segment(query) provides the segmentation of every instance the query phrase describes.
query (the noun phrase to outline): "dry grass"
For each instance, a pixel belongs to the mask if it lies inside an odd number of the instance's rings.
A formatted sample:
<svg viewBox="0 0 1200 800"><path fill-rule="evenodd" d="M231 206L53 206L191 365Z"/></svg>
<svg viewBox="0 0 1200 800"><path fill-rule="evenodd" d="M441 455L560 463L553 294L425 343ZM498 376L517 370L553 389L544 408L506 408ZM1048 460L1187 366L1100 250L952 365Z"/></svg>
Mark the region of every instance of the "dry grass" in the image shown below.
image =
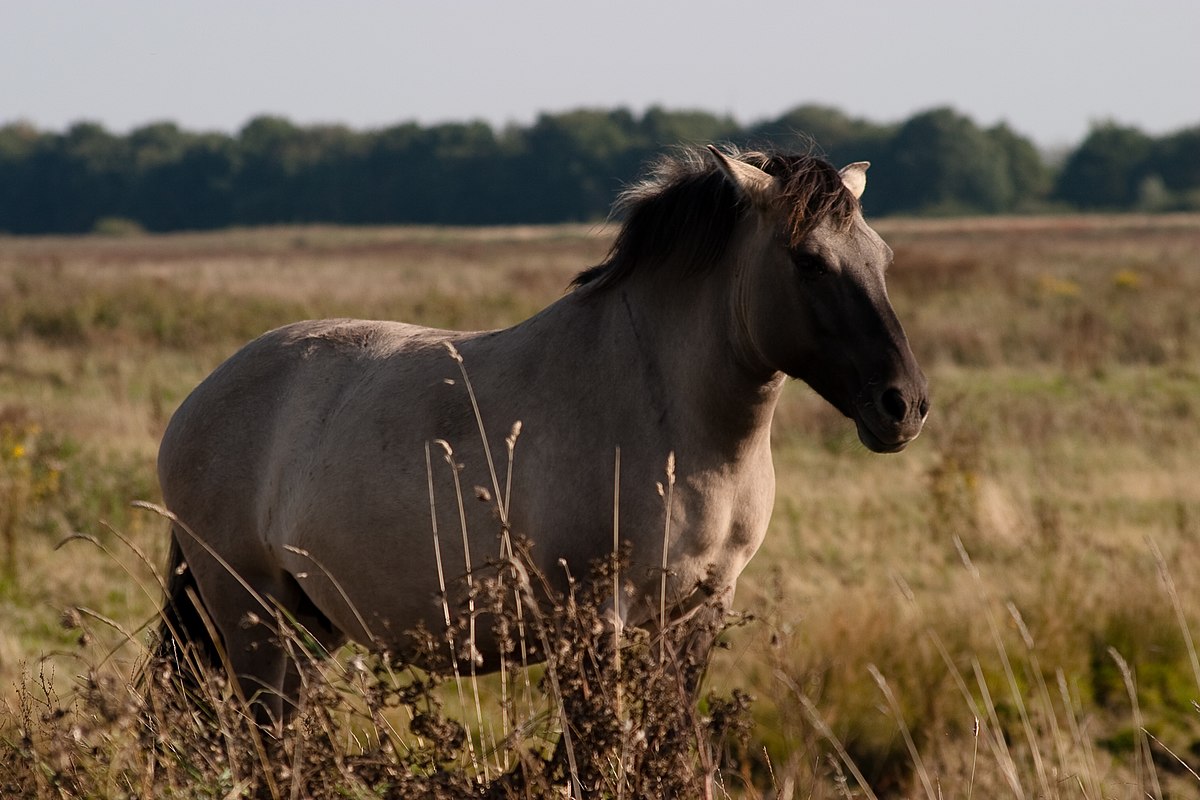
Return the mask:
<svg viewBox="0 0 1200 800"><path fill-rule="evenodd" d="M1193 704L1200 692L1189 635L1200 611L1200 461L1200 217L890 222L878 227L898 253L888 281L916 352L930 375L935 409L925 435L901 457L870 456L855 443L851 427L801 386L789 387L774 427L779 496L767 541L740 584L738 606L757 620L732 632L712 665L712 685L750 691L757 723L749 746L728 763L719 788L735 796L841 797L861 794L854 772L879 796L1183 797L1200 795L1200 718ZM14 567L0 579L0 677L7 686L46 669L48 691L72 714L103 721L88 699L122 695L119 683L99 695L88 688L91 667L125 635L84 615L84 627L59 625L64 610L82 606L131 629L153 614L153 576L122 550L105 521L157 560L166 552L162 521L127 507L130 499L156 499L152 456L169 412L201 377L249 336L296 317L345 315L398 318L443 327L482 328L514 323L559 295L576 269L599 260L608 242L605 231L551 228L474 231L294 229L126 239L0 239L0 526L11 526ZM11 744L22 717L17 693L8 693L0 737ZM136 655L127 648L105 664L97 680L130 675ZM83 542L53 546L75 530L89 533L115 556ZM95 796L124 796L100 781Z"/></svg>
<svg viewBox="0 0 1200 800"><path fill-rule="evenodd" d="M713 779L734 748L741 753L750 725L745 695L707 696L702 715L686 697L678 675L703 668L675 644L676 628L654 642L643 636L597 637L607 627L599 613L604 589L620 574L618 557L549 605L535 602L533 582L518 544L515 557L491 564L477 576L471 606L492 615L509 668L483 686L453 654L475 623L463 610L463 624L440 635L421 635L419 649L430 664L446 661L447 641L455 669L429 673L397 662L385 651L346 650L332 657L282 613L245 622L268 627L299 665L301 690L287 724L275 729L258 724L253 700L185 648L151 654L122 632L140 659L133 673L120 673L82 657L84 674L66 689L43 669L18 687L0 756L0 790L5 796L68 797L390 797L442 799L550 797L567 788L573 796L643 798L712 796ZM75 609L63 620L66 627L87 632L100 617ZM517 631L525 632L531 651L541 651L540 678L533 680Z"/></svg>

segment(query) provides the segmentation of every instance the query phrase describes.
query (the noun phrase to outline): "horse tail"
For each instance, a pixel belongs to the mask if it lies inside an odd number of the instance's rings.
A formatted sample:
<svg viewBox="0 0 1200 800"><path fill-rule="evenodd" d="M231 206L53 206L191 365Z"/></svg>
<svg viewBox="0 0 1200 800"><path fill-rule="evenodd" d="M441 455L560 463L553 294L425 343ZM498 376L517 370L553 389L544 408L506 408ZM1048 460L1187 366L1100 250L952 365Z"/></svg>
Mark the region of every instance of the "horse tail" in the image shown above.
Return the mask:
<svg viewBox="0 0 1200 800"><path fill-rule="evenodd" d="M184 673L220 668L221 662L219 643L214 640L208 615L201 603L194 575L188 566L179 543L179 533L173 526L167 564L165 598L160 613L160 624L153 655L155 662L168 664Z"/></svg>

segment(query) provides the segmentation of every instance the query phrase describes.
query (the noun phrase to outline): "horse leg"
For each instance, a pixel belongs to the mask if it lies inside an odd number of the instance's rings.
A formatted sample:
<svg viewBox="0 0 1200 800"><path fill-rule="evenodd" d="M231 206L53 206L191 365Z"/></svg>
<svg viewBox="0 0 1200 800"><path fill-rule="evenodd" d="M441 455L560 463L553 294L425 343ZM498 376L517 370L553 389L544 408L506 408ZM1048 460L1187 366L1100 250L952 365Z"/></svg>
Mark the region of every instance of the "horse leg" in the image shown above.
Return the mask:
<svg viewBox="0 0 1200 800"><path fill-rule="evenodd" d="M304 669L307 665L329 656L348 641L348 637L334 626L327 616L314 604L295 579L288 575L288 580L293 586L298 599L293 616L297 635L289 644L289 656L286 660L286 670L282 685L283 707L283 719L285 723L297 712L304 701L303 694L305 683Z"/></svg>
<svg viewBox="0 0 1200 800"><path fill-rule="evenodd" d="M260 582L256 586L257 594L268 604L266 609L242 589L238 603L247 611L231 624L224 626L221 630L232 675L237 682L246 701L254 711L256 721L265 728L280 731L285 719L285 711L294 701L285 684L290 660L284 638L289 635L280 623L281 612L292 613L296 600L283 576L273 580Z"/></svg>
<svg viewBox="0 0 1200 800"><path fill-rule="evenodd" d="M724 626L726 617L731 606L732 594L731 590L710 599L685 621L678 625L678 634L672 638L670 657L674 660L674 668L685 698L694 706L697 701L716 640Z"/></svg>
<svg viewBox="0 0 1200 800"><path fill-rule="evenodd" d="M219 635L220 654L212 662L225 667L241 696L253 710L257 722L265 727L278 730L283 720L285 681L288 659L278 622L279 617L294 614L301 596L293 578L280 571L246 570L236 574L205 552L188 559L206 615Z"/></svg>

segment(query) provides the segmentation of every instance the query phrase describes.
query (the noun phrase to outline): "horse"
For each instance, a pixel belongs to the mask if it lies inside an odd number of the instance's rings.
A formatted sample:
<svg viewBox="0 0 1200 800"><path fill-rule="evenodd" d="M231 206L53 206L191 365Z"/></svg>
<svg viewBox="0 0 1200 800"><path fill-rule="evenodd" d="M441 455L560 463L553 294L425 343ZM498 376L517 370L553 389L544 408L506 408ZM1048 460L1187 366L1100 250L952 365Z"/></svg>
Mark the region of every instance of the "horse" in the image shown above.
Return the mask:
<svg viewBox="0 0 1200 800"><path fill-rule="evenodd" d="M288 653L267 626L244 624L267 601L331 651L349 639L400 654L412 649L412 630L446 630L446 572L467 579L496 550L500 531L524 538L532 568L556 581L612 554L615 524L628 553L624 584L613 592L607 612L617 625L648 627L695 612L708 597L729 608L738 578L766 535L776 489L770 442L773 414L788 376L802 380L855 424L861 443L878 454L900 452L919 434L929 411L927 384L885 290L885 272L893 253L861 215L868 162L839 169L815 155L741 151L709 145L667 154L621 196L613 210L624 220L604 261L579 273L562 297L525 321L503 330L456 332L387 321L339 319L299 322L265 333L225 361L186 398L168 423L158 455L158 475L171 523L171 552L160 640L220 650L226 670L278 721L299 692ZM481 671L497 666L497 638L481 625L471 642ZM461 501L474 485L487 503ZM661 489L670 462L669 508Z"/></svg>

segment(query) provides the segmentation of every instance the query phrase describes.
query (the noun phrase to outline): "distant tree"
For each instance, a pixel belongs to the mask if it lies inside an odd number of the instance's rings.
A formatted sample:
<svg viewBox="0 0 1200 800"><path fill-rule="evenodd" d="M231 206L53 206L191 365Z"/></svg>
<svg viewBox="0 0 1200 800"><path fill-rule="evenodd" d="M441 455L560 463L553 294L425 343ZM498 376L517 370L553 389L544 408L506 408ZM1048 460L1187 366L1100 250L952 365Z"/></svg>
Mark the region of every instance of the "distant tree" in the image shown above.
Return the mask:
<svg viewBox="0 0 1200 800"><path fill-rule="evenodd" d="M867 202L874 213L995 213L1011 208L1015 195L1004 149L969 119L948 108L940 108L918 114L904 123L891 141L882 163L872 170L876 195Z"/></svg>
<svg viewBox="0 0 1200 800"><path fill-rule="evenodd" d="M203 203L202 178L197 182L194 172L197 163L188 156L200 137L183 131L172 122L159 122L135 129L125 139L129 162L128 189L122 207L109 212L137 221L145 229L156 231L211 227L228 223L217 220L206 220L197 205ZM202 168L207 171L207 163Z"/></svg>
<svg viewBox="0 0 1200 800"><path fill-rule="evenodd" d="M632 114L626 109L604 110L581 109L554 115L542 114L526 134L525 149L520 168L530 202L527 208L531 221L546 222L557 220L577 221L604 218L620 185L632 178L647 149L638 147L640 139L638 126Z"/></svg>
<svg viewBox="0 0 1200 800"><path fill-rule="evenodd" d="M356 223L361 208L357 198L365 177L361 171L361 165L369 146L369 135L356 132L342 125L321 125L302 129L294 146L297 151L294 155L296 162L288 179L295 198L294 216L305 222Z"/></svg>
<svg viewBox="0 0 1200 800"><path fill-rule="evenodd" d="M0 126L0 164L19 161L30 156L36 147L41 136L34 126L27 122L17 122Z"/></svg>
<svg viewBox="0 0 1200 800"><path fill-rule="evenodd" d="M482 121L436 125L426 129L412 122L391 127L363 137L361 156L354 159L354 167L345 172L358 182L349 188L354 195L355 222L405 222L463 224L481 224L495 222L497 212L502 215L510 211L502 205L510 180L506 174L505 149L490 126Z"/></svg>
<svg viewBox="0 0 1200 800"><path fill-rule="evenodd" d="M20 193L24 220L15 226L18 231L31 233L56 232L80 233L91 230L98 218L120 215L125 203L130 176L127 144L124 140L111 134L98 124L82 121L72 126L64 134L41 137L30 156L29 172Z"/></svg>
<svg viewBox="0 0 1200 800"><path fill-rule="evenodd" d="M669 146L687 143L693 144L719 142L740 136L741 129L737 122L729 116L718 116L702 110L669 111L655 105L646 111L637 126L639 133L638 148L658 150Z"/></svg>
<svg viewBox="0 0 1200 800"><path fill-rule="evenodd" d="M1036 146L1031 140L1020 135L1003 123L986 130L986 135L999 149L1002 153L1012 194L1008 202L999 211L1012 211L1032 207L1046 199L1051 189L1052 175Z"/></svg>
<svg viewBox="0 0 1200 800"><path fill-rule="evenodd" d="M127 207L127 215L151 231L196 230L219 228L241 222L234 215L234 185L239 163L234 143L231 138L222 134L203 134L189 137L173 158L160 158L134 153L143 166L137 171L135 187Z"/></svg>
<svg viewBox="0 0 1200 800"><path fill-rule="evenodd" d="M1153 149L1152 139L1136 128L1120 126L1114 123L1105 123L1093 127L1087 137L1069 156L1058 178L1055 190L1056 197L1080 209L1117 210L1134 207L1138 199L1140 185L1147 174L1148 159Z"/></svg>
<svg viewBox="0 0 1200 800"><path fill-rule="evenodd" d="M1033 143L1004 124L981 130L972 120L946 107L920 113L900 124L880 125L822 105L801 105L780 116L744 128L727 115L652 107L639 116L626 109L581 109L539 116L531 126L511 125L499 131L480 121L425 126L407 123L365 133L334 125L300 126L278 116L252 118L236 135L188 132L169 122L154 123L117 137L95 123L78 123L62 133L48 133L20 123L0 127L0 230L14 233L85 232L102 220L129 220L151 231L303 222L484 224L594 220L606 216L617 193L661 150L677 143L719 141L816 151L837 164L865 160L874 162L866 203L869 213L1000 213L1036 207L1047 197L1083 208L1200 208L1200 126L1157 139L1115 124L1098 125L1065 159L1056 181Z"/></svg>
<svg viewBox="0 0 1200 800"><path fill-rule="evenodd" d="M377 131L369 137L361 165L362 179L358 188L356 221L366 223L383 223L401 220L422 221L416 214L422 191L408 165L420 148L421 127L412 121Z"/></svg>
<svg viewBox="0 0 1200 800"><path fill-rule="evenodd" d="M300 221L292 211L292 202L288 180L298 165L288 152L299 133L297 129L289 120L271 116L260 116L249 121L238 133L235 144L238 160L233 189L233 216L244 224L258 224Z"/></svg>
<svg viewBox="0 0 1200 800"><path fill-rule="evenodd" d="M179 160L196 136L183 131L173 122L166 121L150 124L133 130L126 138L126 145L130 153L133 168L137 171L142 171Z"/></svg>
<svg viewBox="0 0 1200 800"><path fill-rule="evenodd" d="M1154 141L1145 164L1146 177L1142 182L1143 194L1146 180L1157 180L1166 194L1164 208L1200 209L1200 125L1182 130Z"/></svg>
<svg viewBox="0 0 1200 800"><path fill-rule="evenodd" d="M752 126L745 135L750 144L763 141L783 149L807 151L813 149L826 155L840 166L851 161L871 160L880 156L887 142L895 133L895 127L877 124L851 117L838 109L821 105L809 104L796 107L777 118Z"/></svg>
<svg viewBox="0 0 1200 800"><path fill-rule="evenodd" d="M0 127L0 231L14 233L30 232L37 222L29 215L28 195L36 180L33 168L34 157L44 137L30 124L19 122Z"/></svg>
<svg viewBox="0 0 1200 800"><path fill-rule="evenodd" d="M444 221L453 224L479 224L493 221L488 217L496 208L499 175L499 146L492 128L483 121L439 125L424 131L418 140L418 148L410 165L410 175L416 180L418 196L426 197L426 222Z"/></svg>

